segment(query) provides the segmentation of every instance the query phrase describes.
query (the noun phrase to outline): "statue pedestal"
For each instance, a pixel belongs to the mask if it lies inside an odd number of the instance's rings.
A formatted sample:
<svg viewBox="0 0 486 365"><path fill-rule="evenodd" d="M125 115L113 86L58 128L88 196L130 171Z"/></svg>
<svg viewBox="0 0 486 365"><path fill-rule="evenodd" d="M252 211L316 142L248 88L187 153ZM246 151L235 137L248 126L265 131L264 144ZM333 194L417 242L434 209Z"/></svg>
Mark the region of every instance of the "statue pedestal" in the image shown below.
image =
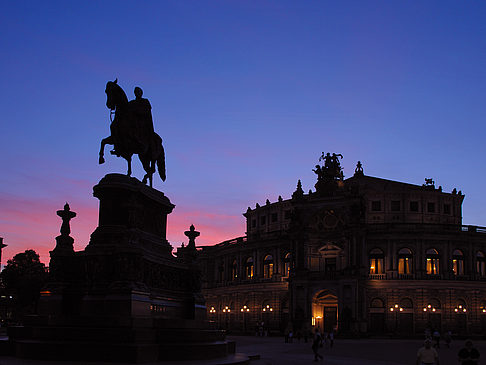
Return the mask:
<svg viewBox="0 0 486 365"><path fill-rule="evenodd" d="M201 294L199 271L187 254L185 259L173 257L172 248L166 239L167 217L175 207L164 194L143 184L136 179L117 174L108 174L94 188L94 196L100 200L99 223L84 251L51 250L51 261L53 268L47 290L43 291L39 305L39 315L27 318L24 327L10 328L10 336L17 356L42 359L131 362L152 362L166 360L202 359L224 357L234 352L234 343L226 342L224 331L212 330L206 318L205 302Z"/></svg>

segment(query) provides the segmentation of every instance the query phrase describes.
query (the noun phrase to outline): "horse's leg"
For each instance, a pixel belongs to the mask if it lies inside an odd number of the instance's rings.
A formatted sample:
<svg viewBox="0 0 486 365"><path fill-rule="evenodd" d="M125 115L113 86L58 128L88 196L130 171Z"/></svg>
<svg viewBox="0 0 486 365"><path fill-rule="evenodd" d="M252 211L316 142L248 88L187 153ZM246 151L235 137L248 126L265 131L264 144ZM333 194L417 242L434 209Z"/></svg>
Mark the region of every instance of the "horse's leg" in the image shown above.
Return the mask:
<svg viewBox="0 0 486 365"><path fill-rule="evenodd" d="M149 184L152 189L153 185L152 187L153 180L153 175L155 171L155 162L153 159L150 163L150 171L149 180Z"/></svg>
<svg viewBox="0 0 486 365"><path fill-rule="evenodd" d="M130 177L132 172L131 165L131 163L132 155L128 155L126 158L128 164L128 168L127 175L128 176Z"/></svg>
<svg viewBox="0 0 486 365"><path fill-rule="evenodd" d="M139 154L139 159L146 173L143 178L142 183L145 184L147 183L147 180L151 178L151 174L150 161L151 160L150 155L150 151L147 151L149 152L143 154Z"/></svg>
<svg viewBox="0 0 486 365"><path fill-rule="evenodd" d="M104 155L104 149L106 144L110 144L111 146L113 143L112 138L110 135L109 137L102 139L101 144L99 155L99 164L103 164L105 162Z"/></svg>

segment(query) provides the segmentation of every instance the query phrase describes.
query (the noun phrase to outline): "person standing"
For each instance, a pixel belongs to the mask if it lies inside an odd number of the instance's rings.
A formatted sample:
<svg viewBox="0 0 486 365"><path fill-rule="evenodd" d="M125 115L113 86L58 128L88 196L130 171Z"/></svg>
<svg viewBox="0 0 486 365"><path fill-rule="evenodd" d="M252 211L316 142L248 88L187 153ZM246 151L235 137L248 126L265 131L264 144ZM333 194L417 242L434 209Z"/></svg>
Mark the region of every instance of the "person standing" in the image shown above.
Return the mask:
<svg viewBox="0 0 486 365"><path fill-rule="evenodd" d="M458 354L459 362L462 365L475 365L479 364L480 353L477 349L473 347L473 344L471 340L466 340L465 345L465 347L460 350Z"/></svg>
<svg viewBox="0 0 486 365"><path fill-rule="evenodd" d="M450 330L448 330L445 335L445 339L446 347L449 348L450 348L450 346L452 339L452 334Z"/></svg>
<svg viewBox="0 0 486 365"><path fill-rule="evenodd" d="M323 357L323 356L318 353L319 348L321 345L322 341L322 337L318 328L316 328L313 340L312 348L314 355L314 361L318 361L319 357L322 361Z"/></svg>
<svg viewBox="0 0 486 365"><path fill-rule="evenodd" d="M432 347L432 342L429 338L424 341L424 346L419 349L417 353L417 356L416 365L439 365L439 357L437 351L433 348Z"/></svg>
<svg viewBox="0 0 486 365"><path fill-rule="evenodd" d="M333 348L334 340L334 330L332 329L329 334L330 348Z"/></svg>
<svg viewBox="0 0 486 365"><path fill-rule="evenodd" d="M433 339L435 343L434 342L434 347L436 348L440 348L440 333L437 328L433 332Z"/></svg>

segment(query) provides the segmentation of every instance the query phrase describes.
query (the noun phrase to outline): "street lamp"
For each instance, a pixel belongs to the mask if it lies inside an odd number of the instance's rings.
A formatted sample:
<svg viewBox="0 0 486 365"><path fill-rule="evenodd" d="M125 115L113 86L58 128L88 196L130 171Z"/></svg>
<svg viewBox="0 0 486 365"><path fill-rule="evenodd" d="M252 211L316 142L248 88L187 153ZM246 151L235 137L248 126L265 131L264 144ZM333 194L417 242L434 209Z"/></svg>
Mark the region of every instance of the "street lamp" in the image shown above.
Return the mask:
<svg viewBox="0 0 486 365"><path fill-rule="evenodd" d="M395 312L395 333L397 332L398 328L398 312L403 312L403 308L398 305L399 304L393 304L395 305L389 308L390 312Z"/></svg>
<svg viewBox="0 0 486 365"><path fill-rule="evenodd" d="M250 312L250 308L246 305L244 305L239 311L243 313L244 325L244 332L246 332L247 324L247 316L246 314Z"/></svg>
<svg viewBox="0 0 486 365"><path fill-rule="evenodd" d="M262 309L263 315L265 319L267 329L268 328L270 328L270 313L268 312L273 312L273 308L271 305L267 304L268 305L264 305ZM265 314L266 312L266 316Z"/></svg>
<svg viewBox="0 0 486 365"><path fill-rule="evenodd" d="M230 307L229 306L225 306L222 311L223 311L224 314L225 312L226 331L227 330L229 329L229 317L228 317L231 311Z"/></svg>
<svg viewBox="0 0 486 365"><path fill-rule="evenodd" d="M454 308L454 311L459 314L461 313L465 313L467 312L467 308L466 310L465 306L459 305L458 306ZM484 310L483 311L484 313Z"/></svg>

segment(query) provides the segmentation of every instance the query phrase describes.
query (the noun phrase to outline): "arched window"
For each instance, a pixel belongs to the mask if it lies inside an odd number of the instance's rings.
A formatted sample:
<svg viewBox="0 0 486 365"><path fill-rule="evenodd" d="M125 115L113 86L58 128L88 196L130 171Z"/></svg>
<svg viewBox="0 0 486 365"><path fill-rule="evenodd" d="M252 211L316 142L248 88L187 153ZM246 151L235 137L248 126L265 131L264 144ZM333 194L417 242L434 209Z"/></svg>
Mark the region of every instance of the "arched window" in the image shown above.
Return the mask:
<svg viewBox="0 0 486 365"><path fill-rule="evenodd" d="M432 248L431 248L426 251L426 271L427 275L439 275L439 255L438 251Z"/></svg>
<svg viewBox="0 0 486 365"><path fill-rule="evenodd" d="M231 270L231 278L234 282L237 279L238 275L238 268L237 261L235 258L232 263Z"/></svg>
<svg viewBox="0 0 486 365"><path fill-rule="evenodd" d="M271 278L273 275L273 268L274 264L273 261L273 257L272 255L268 255L264 257L263 268L264 278Z"/></svg>
<svg viewBox="0 0 486 365"><path fill-rule="evenodd" d="M287 253L285 256L284 261L284 270L283 275L287 277L291 274L290 273L292 262L292 257L291 253Z"/></svg>
<svg viewBox="0 0 486 365"><path fill-rule="evenodd" d="M378 248L375 248L370 251L369 258L370 262L370 266L369 270L370 274L380 274L384 273L384 269L383 265L384 259L384 255L382 250Z"/></svg>
<svg viewBox="0 0 486 365"><path fill-rule="evenodd" d="M254 262L252 257L250 257L246 260L245 267L245 278L248 279L252 279L254 275Z"/></svg>
<svg viewBox="0 0 486 365"><path fill-rule="evenodd" d="M482 251L478 251L476 255L476 270L478 275L482 277L486 276L486 260L485 255Z"/></svg>
<svg viewBox="0 0 486 365"><path fill-rule="evenodd" d="M480 314L482 315L486 315L486 301L482 301L480 305Z"/></svg>
<svg viewBox="0 0 486 365"><path fill-rule="evenodd" d="M459 299L458 298L457 303L454 309L454 312L460 314L466 314L467 312L467 308L465 300Z"/></svg>
<svg viewBox="0 0 486 365"><path fill-rule="evenodd" d="M274 310L272 303L268 300L264 300L262 304L262 311L263 313L267 313L269 314L273 312Z"/></svg>
<svg viewBox="0 0 486 365"><path fill-rule="evenodd" d="M407 248L403 248L398 251L398 273L401 274L411 274L412 272L412 262L413 258L412 251Z"/></svg>
<svg viewBox="0 0 486 365"><path fill-rule="evenodd" d="M431 298L427 303L427 304L423 309L424 312L434 313L438 313L438 310L440 313L441 305L441 304L439 300L435 298Z"/></svg>
<svg viewBox="0 0 486 365"><path fill-rule="evenodd" d="M464 256L462 252L462 251L456 249L456 250L453 251L452 260L452 268L454 275L464 275Z"/></svg>
<svg viewBox="0 0 486 365"><path fill-rule="evenodd" d="M413 304L411 299L407 298L404 298L400 300L400 307L404 309L413 309Z"/></svg>
<svg viewBox="0 0 486 365"><path fill-rule="evenodd" d="M372 308L384 308L384 301L379 298L375 298L371 301L370 306Z"/></svg>

